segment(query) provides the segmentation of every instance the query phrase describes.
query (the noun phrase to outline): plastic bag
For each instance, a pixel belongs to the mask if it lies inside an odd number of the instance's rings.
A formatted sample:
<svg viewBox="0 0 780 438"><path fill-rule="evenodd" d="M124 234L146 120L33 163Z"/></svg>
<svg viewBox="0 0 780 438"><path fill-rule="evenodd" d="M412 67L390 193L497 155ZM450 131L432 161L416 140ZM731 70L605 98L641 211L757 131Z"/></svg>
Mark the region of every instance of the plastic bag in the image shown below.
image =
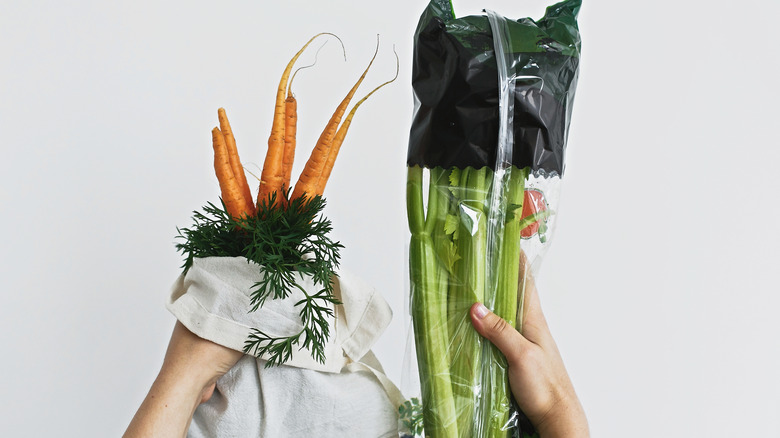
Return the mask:
<svg viewBox="0 0 780 438"><path fill-rule="evenodd" d="M560 179L563 173L566 143L579 64L580 40L576 19L581 0L568 0L549 7L543 19L509 20L488 10L485 16L470 16L456 19L449 0L432 0L421 16L415 36L413 76L415 107L408 152L407 209L410 232L410 307L422 404L418 407L411 401L402 407L400 425L404 435L424 435L428 437L486 437L533 436L534 430L522 427L524 416L513 407L507 378L506 361L499 351L477 334L470 323L469 308L478 300L520 330L525 279L535 270L548 243L549 231L554 223ZM429 169L426 194L423 168Z"/></svg>

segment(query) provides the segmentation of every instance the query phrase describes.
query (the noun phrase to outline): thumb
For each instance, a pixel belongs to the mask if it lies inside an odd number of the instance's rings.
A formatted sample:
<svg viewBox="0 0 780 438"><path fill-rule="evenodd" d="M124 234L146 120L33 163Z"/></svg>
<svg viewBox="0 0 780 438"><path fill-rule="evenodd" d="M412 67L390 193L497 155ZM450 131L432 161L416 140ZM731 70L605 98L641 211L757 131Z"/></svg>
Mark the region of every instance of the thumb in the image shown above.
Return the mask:
<svg viewBox="0 0 780 438"><path fill-rule="evenodd" d="M522 351L530 341L526 339L513 327L502 318L490 311L481 303L478 302L471 306L470 312L472 324L477 332L496 346L504 355L510 365L517 362Z"/></svg>

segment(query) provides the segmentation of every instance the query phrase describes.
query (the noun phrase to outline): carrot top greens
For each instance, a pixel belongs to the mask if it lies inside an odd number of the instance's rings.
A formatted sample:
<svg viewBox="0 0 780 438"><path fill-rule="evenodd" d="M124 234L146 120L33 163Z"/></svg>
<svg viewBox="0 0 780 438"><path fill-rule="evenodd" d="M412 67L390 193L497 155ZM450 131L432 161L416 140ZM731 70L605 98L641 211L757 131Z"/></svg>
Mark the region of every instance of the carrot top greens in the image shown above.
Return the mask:
<svg viewBox="0 0 780 438"><path fill-rule="evenodd" d="M340 304L334 297L331 278L339 264L341 244L330 239L331 222L321 214L326 202L321 196L292 199L286 209L277 208L273 193L270 199L257 205L257 215L240 219L232 217L223 205L219 208L211 202L193 214L194 225L190 228L177 229L183 242L176 244L176 248L185 256L184 268L185 272L192 266L194 258L218 256L229 257L242 256L259 265L262 279L254 284L250 292L251 311L255 311L269 299L282 299L288 297L294 288L303 292L306 298L296 303L303 326L300 332L277 338L254 328L244 347L244 352L255 356L268 355L267 367L281 364L290 359L294 347L308 349L316 361L325 362L324 347L329 336L328 318L333 316L333 305ZM309 276L319 288L314 294L297 284L302 275Z"/></svg>

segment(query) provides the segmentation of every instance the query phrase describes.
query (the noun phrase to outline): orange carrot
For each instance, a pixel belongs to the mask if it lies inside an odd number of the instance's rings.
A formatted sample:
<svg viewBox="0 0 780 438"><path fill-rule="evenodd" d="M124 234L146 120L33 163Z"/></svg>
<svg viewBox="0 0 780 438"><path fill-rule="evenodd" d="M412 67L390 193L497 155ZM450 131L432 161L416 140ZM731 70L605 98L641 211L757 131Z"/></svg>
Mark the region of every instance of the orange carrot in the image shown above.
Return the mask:
<svg viewBox="0 0 780 438"><path fill-rule="evenodd" d="M399 71L399 66L397 54L396 53L397 69L394 78L378 86L356 103L343 122L335 136L326 162L324 166L317 185L315 194L322 195L335 163L336 158L355 114L360 105L364 102L374 93L386 85L393 82L397 79Z"/></svg>
<svg viewBox="0 0 780 438"><path fill-rule="evenodd" d="M287 82L294 64L298 58L313 40L325 34L332 35L328 33L320 33L311 38L295 55L286 66L278 86L271 132L268 142L268 150L265 158L257 199L258 203L267 200L271 194L280 190L284 184L283 160L285 140L285 94L287 87Z"/></svg>
<svg viewBox="0 0 780 438"><path fill-rule="evenodd" d="M297 75L301 70L313 67L317 62L319 52L327 43L327 41L320 46L315 54L315 58L313 63L306 66L300 67L292 74L287 87L287 97L285 101L285 145L283 157L283 177L284 175L283 188L286 196L290 188L291 176L295 153L296 145L297 117L297 101L292 92L293 83ZM346 54L344 50L344 57L346 62ZM343 42L341 45L343 50ZM287 200L283 197L283 201Z"/></svg>
<svg viewBox="0 0 780 438"><path fill-rule="evenodd" d="M290 186L291 175L295 152L296 143L297 119L297 101L290 91L285 101L285 134L284 138L285 144L283 158L283 183L282 188L286 191Z"/></svg>
<svg viewBox="0 0 780 438"><path fill-rule="evenodd" d="M316 193L319 179L328 157L333 141L342 118L352 98L356 92L359 86L365 78L378 53L379 42L377 39L377 48L369 64L363 73L347 95L338 106L319 138L316 145L299 178L291 196L291 200L304 195L312 196Z"/></svg>
<svg viewBox="0 0 780 438"><path fill-rule="evenodd" d="M234 136L224 108L218 108L218 115L221 131L225 141L231 169L233 175L241 190L243 199L246 204L244 210L254 215L255 208L250 189L247 182L245 173L240 161Z"/></svg>
<svg viewBox="0 0 780 438"><path fill-rule="evenodd" d="M230 160L227 146L223 134L216 126L212 131L214 154L214 165L217 177L220 187L223 201L229 214L236 219L246 215L254 214L247 210L247 204L243 197L241 188L234 175L230 164Z"/></svg>

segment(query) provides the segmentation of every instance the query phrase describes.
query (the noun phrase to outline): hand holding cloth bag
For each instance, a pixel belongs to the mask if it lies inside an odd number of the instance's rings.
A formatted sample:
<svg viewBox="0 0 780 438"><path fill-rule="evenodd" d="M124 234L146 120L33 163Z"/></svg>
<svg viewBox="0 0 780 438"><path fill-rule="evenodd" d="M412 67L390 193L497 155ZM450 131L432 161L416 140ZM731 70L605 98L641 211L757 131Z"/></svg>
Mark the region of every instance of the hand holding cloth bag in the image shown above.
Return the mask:
<svg viewBox="0 0 780 438"><path fill-rule="evenodd" d="M416 100L408 151L407 207L410 232L410 301L421 394L425 437L505 437L516 431L524 418L512 406L503 356L472 329L468 311L477 300L521 330L524 281L529 272L521 271L521 257L523 269L535 269L548 243L546 236L554 221L555 198L564 169L565 149L579 67L580 37L576 19L581 0L567 0L549 7L541 20L511 20L489 11L485 16L455 17L450 0L432 0L421 16L415 35L412 83ZM430 169L426 205L423 194L423 169Z"/></svg>
<svg viewBox="0 0 780 438"><path fill-rule="evenodd" d="M401 402L400 392L385 375L370 349L389 323L392 316L389 306L377 291L353 274L340 269L334 283L334 293L343 304L334 307L333 331L325 347L326 359L323 364L315 361L307 350L294 350L292 359L283 365L267 367L264 357L244 356L233 369L218 380L216 390L211 399L197 408L188 435L194 437L364 436L397 437L397 407ZM249 312L249 291L262 274L257 265L242 257L209 257L195 260L192 267L175 282L167 303L168 310L194 334L240 352L249 333L256 328L280 335L301 329L300 317L294 305L301 295L300 290L284 300L270 300L255 312ZM316 290L310 279L301 276L300 283L305 289Z"/></svg>

